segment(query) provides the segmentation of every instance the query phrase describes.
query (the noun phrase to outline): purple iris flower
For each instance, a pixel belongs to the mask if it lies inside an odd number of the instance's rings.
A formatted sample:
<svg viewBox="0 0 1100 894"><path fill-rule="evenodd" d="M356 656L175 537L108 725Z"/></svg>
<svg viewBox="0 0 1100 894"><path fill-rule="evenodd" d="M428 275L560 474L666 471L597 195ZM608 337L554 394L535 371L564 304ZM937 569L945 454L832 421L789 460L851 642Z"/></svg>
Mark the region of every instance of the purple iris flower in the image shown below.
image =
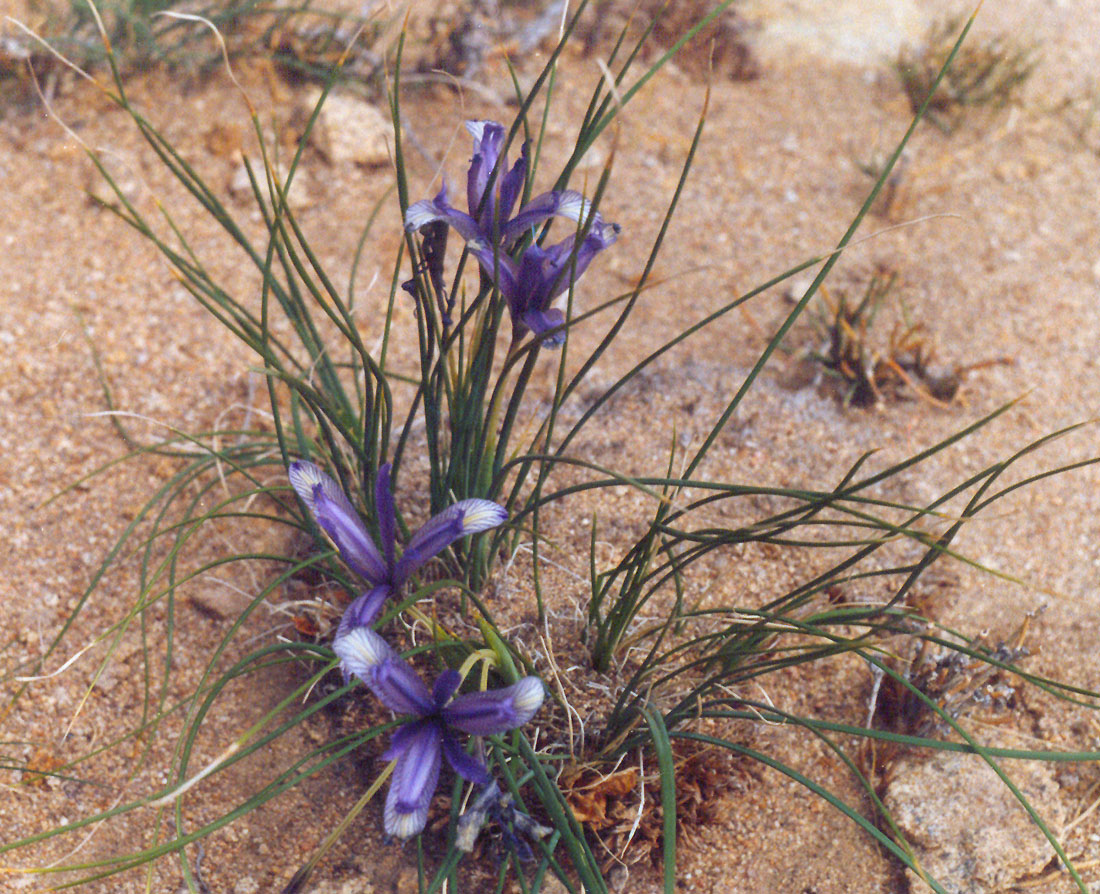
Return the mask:
<svg viewBox="0 0 1100 894"><path fill-rule="evenodd" d="M434 284L442 280L442 251L435 250L441 242L438 223L452 227L466 240L487 276L496 280L510 307L514 340L531 330L538 335L561 324L565 317L549 305L575 281L598 252L615 242L620 226L606 223L581 194L570 190L545 192L524 205L510 218L511 212L522 190L527 171L528 144L522 145L521 156L509 170L502 152L506 129L499 123L487 121L468 121L466 125L474 140L474 154L467 174L467 214L449 205L446 183L434 199L423 200L408 207L404 224L409 231L428 229L424 245L433 249L428 272ZM561 217L584 224L583 233L576 233L549 249L529 245L517 261L508 254L521 236L554 217Z"/></svg>
<svg viewBox="0 0 1100 894"><path fill-rule="evenodd" d="M394 733L384 759L397 761L383 813L386 833L404 839L421 832L426 824L429 805L439 779L442 755L460 777L480 785L489 784L488 770L479 760L466 753L458 741L457 732L478 736L499 734L526 724L540 708L546 691L538 677L526 677L506 688L454 696L463 678L457 671L449 669L440 674L430 691L411 667L370 627L356 627L336 637L333 646L345 672L359 676L382 703L396 713L410 716Z"/></svg>
<svg viewBox="0 0 1100 894"><path fill-rule="evenodd" d="M490 247L474 246L473 251L485 269L496 269L498 288L508 303L513 327L513 342L530 330L537 336L562 325L565 320L563 310L552 306L555 299L566 291L582 274L596 255L614 242L619 231L618 225L605 223L597 217L575 248L579 234L574 233L561 242L546 249L536 244L529 245L517 261L506 255L494 252ZM561 343L565 333L557 333L543 342L549 345Z"/></svg>
<svg viewBox="0 0 1100 894"><path fill-rule="evenodd" d="M396 517L390 481L390 464L385 464L379 469L375 485L375 503L382 550L372 540L359 516L337 483L311 462L295 461L288 467L288 476L293 487L318 524L332 540L347 565L373 587L351 603L343 615L337 637L357 626L369 625L378 614L386 598L395 593L420 566L459 538L498 526L507 519L507 512L496 503L481 499L469 499L458 502L429 519L408 541L399 559L396 555Z"/></svg>

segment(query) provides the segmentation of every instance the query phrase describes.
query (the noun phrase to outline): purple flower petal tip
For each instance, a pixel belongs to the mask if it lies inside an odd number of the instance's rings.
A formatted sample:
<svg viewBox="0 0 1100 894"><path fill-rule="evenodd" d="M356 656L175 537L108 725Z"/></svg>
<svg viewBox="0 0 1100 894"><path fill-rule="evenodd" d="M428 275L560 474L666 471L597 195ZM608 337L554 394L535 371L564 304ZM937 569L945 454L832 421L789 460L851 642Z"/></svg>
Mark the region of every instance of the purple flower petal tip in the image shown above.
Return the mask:
<svg viewBox="0 0 1100 894"><path fill-rule="evenodd" d="M288 477L294 490L314 515L314 492L316 487L324 485L328 478L315 464L301 460L297 460L292 462L288 468Z"/></svg>
<svg viewBox="0 0 1100 894"><path fill-rule="evenodd" d="M395 803L391 804L388 799L384 812L384 824L387 834L403 840L413 837L423 831L427 821L429 806L417 807L409 809Z"/></svg>

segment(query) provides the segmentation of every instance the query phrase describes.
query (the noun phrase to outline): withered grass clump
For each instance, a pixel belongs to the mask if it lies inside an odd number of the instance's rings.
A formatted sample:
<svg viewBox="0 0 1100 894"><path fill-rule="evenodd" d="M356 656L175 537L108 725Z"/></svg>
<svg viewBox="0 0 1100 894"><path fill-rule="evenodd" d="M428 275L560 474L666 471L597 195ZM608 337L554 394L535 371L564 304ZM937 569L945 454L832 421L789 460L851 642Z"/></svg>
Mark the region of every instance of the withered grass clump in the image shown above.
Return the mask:
<svg viewBox="0 0 1100 894"><path fill-rule="evenodd" d="M985 634L972 639L964 651L952 646L936 646L930 637L918 636L906 640L903 650L873 670L873 683L868 710L868 727L889 733L943 739L953 739L953 725L969 717L986 726L1014 724L1024 714L1034 714L1027 704L1023 679L1005 667L1015 667L1033 653L1024 645L1033 614L1028 614L1008 639L992 645ZM859 763L862 773L876 782L881 795L900 757L914 750L897 742L868 739L860 745ZM916 622L935 637L935 623L928 620Z"/></svg>
<svg viewBox="0 0 1100 894"><path fill-rule="evenodd" d="M1011 643L999 642L994 646L986 645L982 637L976 638L969 646L978 654L972 655L954 649L936 648L928 639L911 641L913 655L896 667L912 685L913 689L890 677L882 678L872 717L873 722L878 728L914 735L948 734L950 728L943 716L935 712L916 692L920 692L934 702L952 720L979 713L987 723L995 721L995 715L1009 711L1021 703L1022 682L1007 673L998 665L1017 664L1031 653L1024 645L1029 618L1014 632Z"/></svg>
<svg viewBox="0 0 1100 894"><path fill-rule="evenodd" d="M957 127L968 107L979 106L1001 108L1013 102L1039 61L1034 45L1022 45L1003 35L969 39L958 51L930 103L926 118L948 133ZM951 53L964 22L957 17L933 24L921 46L904 46L893 64L913 110L918 110L928 96L936 79Z"/></svg>
<svg viewBox="0 0 1100 894"><path fill-rule="evenodd" d="M897 272L880 269L870 277L859 300L854 303L845 291L837 291L835 299L827 288L822 288L820 305L810 314L814 326L822 339L819 347L808 352L824 373L837 382L841 399L845 406L867 407L908 396L926 399L936 403L947 403L955 398L959 390L961 370L940 369L932 364L933 353L924 324L911 322L903 317L892 329L885 346L878 350L872 345L871 330L883 302L889 296L897 281Z"/></svg>
<svg viewBox="0 0 1100 894"><path fill-rule="evenodd" d="M751 81L760 77L761 68L750 39L757 26L737 11L736 5L731 5L720 13L687 42L677 56L676 64L694 78L705 81L715 77L738 81ZM652 25L653 35L660 47L668 47L677 42L686 32L711 13L715 4L701 0L687 0L673 4L652 0L643 0L639 3L616 0L598 0L587 23L588 29L585 38L585 52L590 55L610 37L625 27L639 31Z"/></svg>

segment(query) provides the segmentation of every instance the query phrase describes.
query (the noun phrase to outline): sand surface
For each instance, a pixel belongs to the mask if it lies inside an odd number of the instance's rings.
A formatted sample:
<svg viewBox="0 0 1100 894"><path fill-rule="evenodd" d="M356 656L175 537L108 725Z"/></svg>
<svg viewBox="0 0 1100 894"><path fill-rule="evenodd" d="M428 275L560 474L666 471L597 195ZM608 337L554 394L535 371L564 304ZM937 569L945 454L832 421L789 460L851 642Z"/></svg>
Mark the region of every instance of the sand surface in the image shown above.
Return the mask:
<svg viewBox="0 0 1100 894"><path fill-rule="evenodd" d="M1091 89L1100 64L1100 7L1084 0L987 0L975 32L1007 32L1041 47L1042 62L1017 107L995 114L975 112L951 136L922 125L889 215L870 216L833 273L838 290L882 265L898 271L899 293L945 364L1011 360L972 371L949 408L910 398L867 410L843 408L828 389L805 384L790 357L776 355L703 467L714 478L789 486L831 484L868 449L877 469L930 445L1017 397L1022 401L973 438L890 484L891 498L921 503L1046 433L1100 414L1100 153L1076 138L1058 104ZM0 651L6 684L50 642L137 510L179 467L170 457L136 457L83 481L128 450L108 421L93 344L116 405L140 440L230 427L263 417L265 395L247 352L183 292L151 245L85 196L96 177L79 144L103 149L129 196L149 215L162 200L210 268L242 296L256 285L238 254L155 160L128 120L88 85L63 89L52 105L68 132L41 111L7 110L0 121L0 347L0 509L8 543L0 587ZM658 267L665 284L646 294L627 332L592 374L593 395L678 326L836 243L871 185L854 163L893 146L909 122L909 108L883 56L935 15L966 10L941 0L931 4L859 4L885 12L871 23L810 14L813 4L753 3L762 78L715 84L700 154ZM1029 671L1099 690L1100 470L1090 466L1018 491L964 530L956 545L965 555L1022 583L954 563L936 578L938 618L965 633L1006 640L1031 611ZM681 854L682 890L692 892L902 892L920 889L856 826L791 781L765 770L725 798L721 820L693 831ZM0 715L0 747L14 766L88 753L141 722L141 630L130 624L101 674L110 636L61 671L62 665L124 618L136 592L140 562L128 551L99 584L76 625L11 712ZM781 285L664 358L610 407L575 447L578 454L634 473L660 470L674 425L683 444L698 444L790 305ZM680 70L669 70L623 112L612 182L601 209L624 233L586 277L577 299L592 303L626 289L644 262L703 103L704 86ZM370 764L347 760L186 851L211 892L278 891L359 796ZM1070 891L1025 820L1007 842L962 842L966 829L1018 828L1001 796L959 789L963 768L907 768L928 801L926 815L894 791L931 860L944 860L945 841L999 864L982 890ZM238 144L249 151L246 109L227 77L184 83L156 73L133 80L134 98L257 234L258 222L244 201L227 197ZM0 775L4 841L26 836L159 790L181 727L168 717L148 766L121 785L136 749L120 745L73 770L79 780L24 786L20 771ZM301 221L337 281L346 283L360 225L389 182L390 172L306 155ZM195 686L237 607L263 587L274 566L257 563L186 584L176 593L173 699ZM608 522L609 555L626 543L637 507L625 494L621 503L571 504L546 519L559 550L546 577L562 613L552 632L564 642L580 631L569 610L586 592L588 519L595 510ZM1074 822L1097 798L1097 767L1017 769L1087 879L1100 884L1100 810ZM367 809L318 869L316 892L404 892L416 853L383 845L378 813ZM862 723L872 680L854 660L767 680L767 694L777 705L851 723ZM479 95L411 91L404 104L412 133L458 183L467 151L461 120L511 114ZM208 822L331 732L320 719L288 734L266 756L211 779L185 801L180 831ZM1100 728L1090 714L1036 698L1027 712L981 734L1006 747L1100 748ZM273 671L263 685L229 687L195 744L191 772L211 760L295 683ZM706 586L758 605L813 564L799 555L730 554L708 566ZM4 858L16 868L93 859L136 847L155 821L151 810ZM400 222L390 201L359 270L360 324L367 344L377 338ZM811 738L761 727L754 746L791 763L858 804L862 796L842 765ZM598 68L592 59L566 55L543 170L563 155ZM222 524L201 536L187 566L233 551L286 549L286 533ZM1021 463L1011 480L1099 453L1096 424L1089 424ZM178 860L87 887L87 891L175 891L183 878ZM293 635L289 615L273 606L255 613L221 665L264 640ZM301 91L252 76L245 87L284 121L305 102ZM530 595L519 564L496 583L497 596L519 604ZM409 174L412 196L427 195L437 171L415 156ZM627 891L658 890L658 875L634 864ZM0 874L0 890L40 890L44 878ZM959 802L978 805L949 824L931 822ZM577 357L599 337L596 325L573 341ZM504 92L506 72L492 68L486 82ZM517 609L515 635L535 636ZM849 598L882 598L871 583ZM803 326L792 343L814 340Z"/></svg>

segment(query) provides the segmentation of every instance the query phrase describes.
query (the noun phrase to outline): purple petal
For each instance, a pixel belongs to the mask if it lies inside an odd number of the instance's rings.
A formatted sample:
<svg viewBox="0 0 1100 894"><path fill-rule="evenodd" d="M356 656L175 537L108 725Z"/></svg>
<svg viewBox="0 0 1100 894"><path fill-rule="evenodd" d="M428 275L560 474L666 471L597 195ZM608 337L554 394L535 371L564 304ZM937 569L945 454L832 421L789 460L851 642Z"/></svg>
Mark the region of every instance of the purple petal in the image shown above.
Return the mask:
<svg viewBox="0 0 1100 894"><path fill-rule="evenodd" d="M507 512L497 504L487 500L471 499L454 504L430 519L412 536L395 568L394 580L397 585L401 584L422 564L459 538L497 526L507 519Z"/></svg>
<svg viewBox="0 0 1100 894"><path fill-rule="evenodd" d="M493 121L474 120L466 122L466 128L474 139L474 152L467 176L467 198L470 215L477 215L491 176L497 167L504 136L504 129L502 125ZM492 214L492 205L488 204L488 212ZM491 196L486 203L492 203Z"/></svg>
<svg viewBox="0 0 1100 894"><path fill-rule="evenodd" d="M508 173L502 177L499 193L499 218L502 222L507 220L524 186L527 171L529 144L525 141L521 148L521 155Z"/></svg>
<svg viewBox="0 0 1100 894"><path fill-rule="evenodd" d="M448 669L439 674L433 687L432 699L437 710L441 709L450 699L461 685L462 677L456 670Z"/></svg>
<svg viewBox="0 0 1100 894"><path fill-rule="evenodd" d="M551 307L551 303L582 275L596 254L614 242L619 230L617 226L596 222L575 253L576 232L546 250L534 244L527 247L519 262L514 297L509 301L513 322L513 339L521 336L528 328L538 334L560 325L564 320L564 313ZM546 340L549 345L560 344L564 339L564 331Z"/></svg>
<svg viewBox="0 0 1100 894"><path fill-rule="evenodd" d="M345 610L336 634L336 639L347 635L354 628L364 626L370 626L378 615L385 601L393 592L391 587L387 584L383 584L356 598Z"/></svg>
<svg viewBox="0 0 1100 894"><path fill-rule="evenodd" d="M496 250L485 242L476 241L470 243L470 249L477 259L488 277L494 279L499 290L512 307L518 293L518 273L516 263L501 249Z"/></svg>
<svg viewBox="0 0 1100 894"><path fill-rule="evenodd" d="M414 724L416 731L408 737L397 760L386 801L384 819L386 833L405 840L422 831L426 823L429 806L439 778L441 762L440 731L435 723Z"/></svg>
<svg viewBox="0 0 1100 894"><path fill-rule="evenodd" d="M438 722L432 718L425 718L420 720L408 721L398 726L392 733L389 746L382 756L385 761L394 760L406 751L413 740L423 734L423 730L425 726L438 730Z"/></svg>
<svg viewBox="0 0 1100 894"><path fill-rule="evenodd" d="M594 257L601 251L612 244L617 237L618 229L616 225L602 225L591 229L582 242L580 248L576 250L575 267L573 257L573 246L575 242L575 234L551 249L548 268L546 272L550 287L549 298L551 300L566 291L569 287L571 276L574 283L581 276Z"/></svg>
<svg viewBox="0 0 1100 894"><path fill-rule="evenodd" d="M443 752L448 762L458 775L470 782L481 785L486 785L490 780L486 767L478 760L465 752L453 736L448 733L444 733L442 739Z"/></svg>
<svg viewBox="0 0 1100 894"><path fill-rule="evenodd" d="M579 222L588 219L591 211L591 202L579 193L571 190L546 192L536 197L519 209L515 217L504 226L501 235L502 243L508 246L533 226L537 226L556 216ZM590 228L594 229L601 218L597 213Z"/></svg>
<svg viewBox="0 0 1100 894"><path fill-rule="evenodd" d="M436 711L430 692L408 663L397 654L379 634L367 627L354 627L349 632L337 636L333 643L333 650L340 659L345 674L354 674L362 679L384 705L399 714L429 715Z"/></svg>
<svg viewBox="0 0 1100 894"><path fill-rule="evenodd" d="M492 735L521 726L530 720L541 706L545 693L542 682L536 677L526 677L511 686L502 689L459 695L440 712L447 725L473 735Z"/></svg>
<svg viewBox="0 0 1100 894"><path fill-rule="evenodd" d="M556 308L549 308L546 312L535 309L529 310L521 316L524 327L531 330L536 336L540 336L544 333L562 326L565 320L563 311ZM564 342L566 335L564 329L556 332L551 336L543 340L543 345L547 347L556 347ZM520 336L524 330L520 329Z"/></svg>
<svg viewBox="0 0 1100 894"><path fill-rule="evenodd" d="M370 674L363 679L381 702L387 707L400 714L430 715L436 710L428 689L412 668L403 658L393 655L372 668Z"/></svg>
<svg viewBox="0 0 1100 894"><path fill-rule="evenodd" d="M449 205L446 198L446 187L434 199L421 200L408 207L405 218L405 229L410 232L418 230L435 221L441 221L452 227L466 240L478 239L479 233L477 224L473 217Z"/></svg>
<svg viewBox="0 0 1100 894"><path fill-rule="evenodd" d="M564 276L564 271L561 266L561 259L563 255L563 246L568 243L564 250L564 257L568 258L574 236L570 235L564 242L546 249L536 244L528 246L519 260L516 290L522 298L524 314L529 309L548 309L550 298L550 291L559 276Z"/></svg>
<svg viewBox="0 0 1100 894"><path fill-rule="evenodd" d="M288 467L288 476L293 487L318 524L332 539L344 561L358 574L373 584L379 584L388 579L387 570L380 553L368 534L360 518L337 483L313 464L305 461L295 461Z"/></svg>
<svg viewBox="0 0 1100 894"><path fill-rule="evenodd" d="M387 463L380 467L377 474L375 490L375 507L384 557L388 574L392 574L394 566L395 532L395 510L390 481L391 464Z"/></svg>

